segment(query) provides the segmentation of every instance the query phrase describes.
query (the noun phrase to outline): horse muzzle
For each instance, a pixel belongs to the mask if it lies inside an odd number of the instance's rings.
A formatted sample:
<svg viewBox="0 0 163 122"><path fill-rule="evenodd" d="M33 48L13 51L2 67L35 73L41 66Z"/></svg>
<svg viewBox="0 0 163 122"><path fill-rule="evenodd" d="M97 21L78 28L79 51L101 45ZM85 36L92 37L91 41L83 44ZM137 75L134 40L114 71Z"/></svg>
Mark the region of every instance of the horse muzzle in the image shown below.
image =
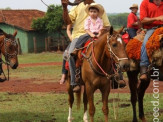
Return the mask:
<svg viewBox="0 0 163 122"><path fill-rule="evenodd" d="M128 71L129 71L130 67L130 65L129 60L124 60L120 61L119 65L120 63L120 67L123 72Z"/></svg>
<svg viewBox="0 0 163 122"><path fill-rule="evenodd" d="M9 64L12 69L17 69L18 65L18 61L10 61L10 64Z"/></svg>

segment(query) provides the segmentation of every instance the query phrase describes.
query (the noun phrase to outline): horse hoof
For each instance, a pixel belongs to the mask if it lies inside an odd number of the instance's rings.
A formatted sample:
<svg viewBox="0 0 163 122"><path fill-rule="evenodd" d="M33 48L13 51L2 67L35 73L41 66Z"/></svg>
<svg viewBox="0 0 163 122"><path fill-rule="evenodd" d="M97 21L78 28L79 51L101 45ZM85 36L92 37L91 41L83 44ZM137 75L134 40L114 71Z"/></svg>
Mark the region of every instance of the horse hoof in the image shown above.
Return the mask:
<svg viewBox="0 0 163 122"><path fill-rule="evenodd" d="M141 122L147 122L145 118L144 117L139 119L143 121Z"/></svg>
<svg viewBox="0 0 163 122"><path fill-rule="evenodd" d="M137 118L136 120L131 121L133 122L138 122Z"/></svg>
<svg viewBox="0 0 163 122"><path fill-rule="evenodd" d="M85 119L84 122L89 122L88 119Z"/></svg>
<svg viewBox="0 0 163 122"><path fill-rule="evenodd" d="M68 118L68 122L72 122L72 118Z"/></svg>
<svg viewBox="0 0 163 122"><path fill-rule="evenodd" d="M72 122L71 118L70 120L69 118L68 122Z"/></svg>

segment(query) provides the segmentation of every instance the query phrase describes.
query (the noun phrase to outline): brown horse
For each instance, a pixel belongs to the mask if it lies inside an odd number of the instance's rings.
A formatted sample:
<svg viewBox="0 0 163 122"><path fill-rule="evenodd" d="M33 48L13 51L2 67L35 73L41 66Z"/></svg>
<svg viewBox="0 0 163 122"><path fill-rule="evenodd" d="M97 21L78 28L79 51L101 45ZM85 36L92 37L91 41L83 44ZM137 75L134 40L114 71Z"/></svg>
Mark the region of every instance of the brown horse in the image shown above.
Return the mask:
<svg viewBox="0 0 163 122"><path fill-rule="evenodd" d="M18 45L15 39L16 34L17 36L17 31L15 31L13 35L5 33L6 32L2 32L2 35L0 35L0 51L4 56L7 64L8 63L12 69L16 69L18 66L18 60L17 56L18 52Z"/></svg>
<svg viewBox="0 0 163 122"><path fill-rule="evenodd" d="M108 96L110 91L111 83L110 78L115 74L110 74L111 70L112 70L113 66L112 62L114 61L121 69L125 71L128 70L129 66L129 62L124 48L124 43L121 38L120 34L116 32L113 32L113 28L111 28L108 33L107 33L102 36L88 47L85 57L87 57L88 58L84 58L83 63L81 69L82 81L83 79L84 87L83 99L84 105L84 115L83 120L86 122L88 121L87 112L87 103L89 103L89 113L91 122L95 121L94 120L93 118L95 113L94 98L94 92L99 88L102 94L102 99L103 105L102 109L105 116L105 122L108 122ZM69 105L69 112L68 121L71 122L72 118L72 107L74 100L73 92L71 87L70 86L70 78L68 78L68 83ZM79 96L80 98L80 93L77 93L77 97L78 99L77 103L81 102L80 101Z"/></svg>
<svg viewBox="0 0 163 122"><path fill-rule="evenodd" d="M138 76L140 72L140 67L138 66L136 70L130 71L127 72L128 77L129 81L129 86L131 93L131 100L133 112L133 120L131 121L136 122L138 122L137 118L136 109L136 104L138 100L139 116L140 120L142 120L142 122L146 122L145 116L144 113L144 109L143 100L145 93L145 92L149 85L150 84L152 71L151 70L148 74L148 79L146 80L140 80L139 82L138 77ZM155 68L157 67L153 67L152 70L158 71L158 70L163 73L163 65L162 66ZM162 38L160 42L163 42L163 38ZM158 85L155 81L155 85L157 86ZM162 47L161 51L163 49ZM157 76L159 74L158 72ZM163 62L161 63L163 64Z"/></svg>

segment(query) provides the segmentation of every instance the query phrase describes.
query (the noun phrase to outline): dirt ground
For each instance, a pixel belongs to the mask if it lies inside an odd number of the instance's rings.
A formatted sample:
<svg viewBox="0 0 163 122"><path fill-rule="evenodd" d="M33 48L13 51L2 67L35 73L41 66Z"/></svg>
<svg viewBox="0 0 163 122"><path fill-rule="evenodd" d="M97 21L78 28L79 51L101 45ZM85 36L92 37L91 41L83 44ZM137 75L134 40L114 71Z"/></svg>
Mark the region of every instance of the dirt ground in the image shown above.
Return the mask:
<svg viewBox="0 0 163 122"><path fill-rule="evenodd" d="M28 79L22 80L18 78L13 78L9 80L11 81L6 81L2 83L0 83L0 92L8 92L17 93L34 92L45 92L62 93L66 93L66 83L62 85L60 85L58 81L54 82L47 82L45 78L45 80L41 79ZM60 62L56 63L46 63L24 64L20 64L19 67L28 67L48 65L62 65L62 63ZM127 87L126 87L122 89L111 90L111 93L129 93L130 91L127 84ZM153 82L151 81L150 85L147 90L146 93L153 93ZM159 82L159 92L162 93L163 93L163 82Z"/></svg>

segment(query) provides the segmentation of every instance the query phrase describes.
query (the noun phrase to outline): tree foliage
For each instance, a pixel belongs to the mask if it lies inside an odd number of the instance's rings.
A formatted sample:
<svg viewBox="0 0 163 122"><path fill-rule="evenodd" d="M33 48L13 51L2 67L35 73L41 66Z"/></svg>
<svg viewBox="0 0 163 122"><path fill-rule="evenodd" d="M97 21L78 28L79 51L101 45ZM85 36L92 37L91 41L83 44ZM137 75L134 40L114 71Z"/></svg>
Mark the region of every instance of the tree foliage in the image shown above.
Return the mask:
<svg viewBox="0 0 163 122"><path fill-rule="evenodd" d="M32 28L39 31L43 32L47 31L50 32L61 31L64 21L63 23L62 12L63 12L62 7L63 6L54 5L50 5L50 6L47 11L44 17L42 18L34 19L32 24Z"/></svg>
<svg viewBox="0 0 163 122"><path fill-rule="evenodd" d="M109 19L112 26L116 28L118 28L124 26L126 27L127 23L127 17L129 13L122 13L118 14L113 14L109 15Z"/></svg>

